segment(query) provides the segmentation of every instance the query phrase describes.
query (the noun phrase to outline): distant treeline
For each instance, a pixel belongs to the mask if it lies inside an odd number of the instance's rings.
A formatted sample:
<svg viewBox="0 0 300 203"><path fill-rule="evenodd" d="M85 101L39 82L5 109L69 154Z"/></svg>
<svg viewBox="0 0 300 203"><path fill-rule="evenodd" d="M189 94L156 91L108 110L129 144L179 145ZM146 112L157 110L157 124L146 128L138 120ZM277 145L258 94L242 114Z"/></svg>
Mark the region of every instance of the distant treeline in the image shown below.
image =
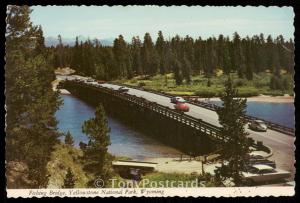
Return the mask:
<svg viewBox="0 0 300 203"><path fill-rule="evenodd" d="M112 47L108 46L102 46L98 40L81 42L76 38L75 46L71 47L62 44L61 36L59 36L59 44L55 47L48 48L55 53L53 62L55 67L65 67L69 66L77 71L77 73L89 76L93 76L99 79L109 80L121 78L131 78L136 75L148 75L163 74L173 72L177 84L179 85L185 80L188 84L191 80L191 75L203 74L208 77L212 76L216 69L221 69L226 74L232 72L237 72L240 78L245 78L252 80L253 74L268 70L278 77L281 69L285 70L290 73L293 71L294 61L294 44L292 40L285 40L281 34L273 40L271 34L265 39L263 34L253 36L252 38L246 37L242 39L236 31L231 39L220 34L218 38L212 37L204 40L200 37L197 39L187 36L183 38L177 35L169 40L165 40L161 31L159 31L155 43L152 39L149 33L145 34L143 42L137 37L133 37L131 43L126 43L122 35L115 39Z"/></svg>

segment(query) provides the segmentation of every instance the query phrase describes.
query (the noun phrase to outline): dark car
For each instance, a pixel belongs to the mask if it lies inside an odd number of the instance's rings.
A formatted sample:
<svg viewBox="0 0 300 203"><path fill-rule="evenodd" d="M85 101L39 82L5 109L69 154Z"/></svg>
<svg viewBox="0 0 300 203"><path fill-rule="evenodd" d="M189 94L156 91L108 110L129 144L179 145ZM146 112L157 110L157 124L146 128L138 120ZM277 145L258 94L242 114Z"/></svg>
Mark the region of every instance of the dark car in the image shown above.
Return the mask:
<svg viewBox="0 0 300 203"><path fill-rule="evenodd" d="M267 130L267 126L263 121L259 120L254 120L249 124L249 128L253 130L258 131L266 132Z"/></svg>
<svg viewBox="0 0 300 203"><path fill-rule="evenodd" d="M120 87L118 90L119 92L124 93L128 92L129 90L129 89L124 87Z"/></svg>

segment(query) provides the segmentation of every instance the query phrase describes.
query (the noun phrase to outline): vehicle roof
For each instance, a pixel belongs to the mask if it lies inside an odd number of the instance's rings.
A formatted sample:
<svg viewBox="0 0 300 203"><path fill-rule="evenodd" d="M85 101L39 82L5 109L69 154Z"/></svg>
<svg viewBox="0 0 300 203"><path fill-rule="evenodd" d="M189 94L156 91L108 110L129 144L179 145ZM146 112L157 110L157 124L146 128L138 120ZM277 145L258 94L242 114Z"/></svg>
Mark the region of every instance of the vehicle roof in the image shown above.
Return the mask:
<svg viewBox="0 0 300 203"><path fill-rule="evenodd" d="M253 151L249 153L251 154L249 155L254 156L262 156L260 152L254 151Z"/></svg>
<svg viewBox="0 0 300 203"><path fill-rule="evenodd" d="M256 122L265 123L261 120L253 120Z"/></svg>
<svg viewBox="0 0 300 203"><path fill-rule="evenodd" d="M273 170L273 168L271 166L262 164L256 164L251 166L259 170Z"/></svg>

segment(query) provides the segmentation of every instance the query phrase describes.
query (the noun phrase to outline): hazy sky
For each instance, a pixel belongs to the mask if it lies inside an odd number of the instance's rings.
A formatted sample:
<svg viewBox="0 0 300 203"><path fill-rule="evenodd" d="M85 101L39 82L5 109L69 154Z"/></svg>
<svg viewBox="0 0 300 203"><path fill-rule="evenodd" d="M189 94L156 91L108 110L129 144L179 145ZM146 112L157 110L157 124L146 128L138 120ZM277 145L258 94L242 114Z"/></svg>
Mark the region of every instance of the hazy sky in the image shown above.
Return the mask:
<svg viewBox="0 0 300 203"><path fill-rule="evenodd" d="M80 35L92 38L96 37L101 39L110 38L115 38L121 33L126 40L130 40L133 36L139 36L143 38L145 32L149 32L153 38L156 38L158 30L161 30L166 38L175 36L177 33L181 36L189 35L193 37L199 37L206 38L214 35L216 37L220 34L231 36L236 31L243 37L247 35L251 36L255 34L264 33L265 35L272 34L272 36L277 36L281 34L286 38L293 38L294 29L293 25L294 13L291 7L206 7L189 7L185 6L179 7L165 7L151 6L141 7L133 6L121 7L123 6L109 7L105 6L101 7L94 6L90 7L66 6L51 6L43 7L34 5L31 19L35 25L42 25L45 37L50 36L56 37L59 33L64 38L73 38Z"/></svg>

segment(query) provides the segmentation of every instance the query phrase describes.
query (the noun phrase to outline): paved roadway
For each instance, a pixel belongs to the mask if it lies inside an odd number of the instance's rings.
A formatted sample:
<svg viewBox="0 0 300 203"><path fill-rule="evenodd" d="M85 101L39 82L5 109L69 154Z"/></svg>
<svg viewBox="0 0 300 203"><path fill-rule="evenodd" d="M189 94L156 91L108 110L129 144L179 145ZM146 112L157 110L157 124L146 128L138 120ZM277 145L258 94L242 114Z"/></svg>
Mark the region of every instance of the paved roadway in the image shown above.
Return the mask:
<svg viewBox="0 0 300 203"><path fill-rule="evenodd" d="M270 158L270 160L275 160L278 167L279 168L290 171L294 174L295 170L293 165L295 160L294 157L294 143L295 137L291 136L272 130L268 129L267 132L258 132L250 130L246 127L250 137L252 137L254 140L261 141L266 145L272 148L274 154ZM203 108L195 105L189 104L190 110L186 114L202 120L207 122L216 126L220 126L217 113L214 111ZM169 107L174 108L174 104L170 103L170 98L152 93L131 88L127 88L129 89L128 94L133 95L144 98L150 101L155 102L164 106L168 106ZM110 88L117 90L121 86L110 84L102 84L102 86ZM292 178L295 176L293 174Z"/></svg>

